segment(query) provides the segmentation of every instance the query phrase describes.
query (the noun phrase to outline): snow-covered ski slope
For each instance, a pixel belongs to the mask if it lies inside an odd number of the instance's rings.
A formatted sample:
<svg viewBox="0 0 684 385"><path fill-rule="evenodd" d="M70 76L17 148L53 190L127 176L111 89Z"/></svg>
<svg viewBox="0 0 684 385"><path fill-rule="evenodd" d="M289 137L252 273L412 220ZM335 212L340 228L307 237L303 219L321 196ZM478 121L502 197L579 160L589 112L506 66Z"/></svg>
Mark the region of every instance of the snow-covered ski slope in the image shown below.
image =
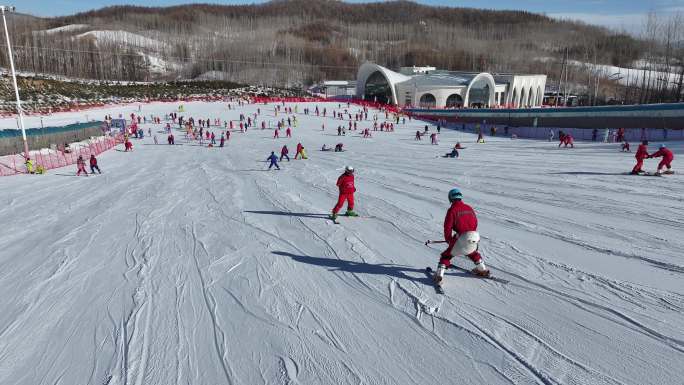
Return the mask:
<svg viewBox="0 0 684 385"><path fill-rule="evenodd" d="M472 135L442 130L438 147L412 138L423 122L400 123L394 133L374 132L371 140L354 133L340 139L334 131L339 121L301 115L292 139L272 139L272 131L234 132L226 148L207 148L186 141L176 130L177 146L154 145L150 137L134 142L134 152L109 151L99 157L102 176L74 177L75 168L56 169L44 176L0 177L0 384L353 384L682 384L684 373L684 191L681 175L654 177L621 175L633 166L633 154L620 154L616 145L577 143L576 149L558 149L555 143L494 138L477 145ZM447 273L444 296L437 295L424 274L425 266L435 266L440 249L425 247L425 239L440 239L448 189L460 186L466 201L478 211L482 238L480 250L495 275L511 282L505 284L451 271ZM347 163L356 168L358 218L341 218L338 226L325 218L336 200L335 180ZM254 104L229 112L223 103L186 103L184 117L236 119L240 112L256 112ZM307 147L309 159L281 163L282 171L265 171L264 159L286 143L292 151L299 140ZM458 159L437 158L460 140L467 147ZM143 114L171 112L176 104L143 105ZM323 142L331 146L342 141L346 153L318 152ZM266 119L275 122L272 105L260 107ZM137 105L110 110L111 114L137 112ZM675 144L675 168L681 161L682 145ZM459 258L457 264L469 268L472 262ZM657 161L647 160L652 171ZM327 104L328 113L338 105Z"/></svg>

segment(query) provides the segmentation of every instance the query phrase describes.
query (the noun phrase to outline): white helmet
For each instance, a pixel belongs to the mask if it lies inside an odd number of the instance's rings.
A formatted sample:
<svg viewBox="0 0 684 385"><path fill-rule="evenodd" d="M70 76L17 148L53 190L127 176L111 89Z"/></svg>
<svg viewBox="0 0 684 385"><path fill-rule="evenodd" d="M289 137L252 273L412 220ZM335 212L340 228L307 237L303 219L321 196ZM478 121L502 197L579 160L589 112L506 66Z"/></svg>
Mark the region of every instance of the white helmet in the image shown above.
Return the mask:
<svg viewBox="0 0 684 385"><path fill-rule="evenodd" d="M354 172L354 168L353 167L348 165L348 166L345 167L345 171L348 172Z"/></svg>

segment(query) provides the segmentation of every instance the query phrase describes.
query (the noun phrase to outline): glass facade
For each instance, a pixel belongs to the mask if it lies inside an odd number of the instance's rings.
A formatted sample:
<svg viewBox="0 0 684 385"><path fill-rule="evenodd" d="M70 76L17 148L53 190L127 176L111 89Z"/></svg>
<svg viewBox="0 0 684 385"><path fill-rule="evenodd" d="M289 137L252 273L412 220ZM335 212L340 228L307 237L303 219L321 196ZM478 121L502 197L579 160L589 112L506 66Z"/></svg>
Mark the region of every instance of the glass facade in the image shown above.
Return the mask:
<svg viewBox="0 0 684 385"><path fill-rule="evenodd" d="M490 87L487 81L482 79L473 83L470 89L468 98L470 107L489 107Z"/></svg>
<svg viewBox="0 0 684 385"><path fill-rule="evenodd" d="M419 106L422 108L435 108L436 106L436 99L434 95L428 93L423 95L422 95L419 102Z"/></svg>
<svg viewBox="0 0 684 385"><path fill-rule="evenodd" d="M452 94L447 98L446 103L446 107L449 108L462 107L463 105L463 98L458 94Z"/></svg>
<svg viewBox="0 0 684 385"><path fill-rule="evenodd" d="M392 95L392 90L390 85L384 75L380 71L376 71L367 79L364 90L364 100L369 101L388 104L393 104Z"/></svg>

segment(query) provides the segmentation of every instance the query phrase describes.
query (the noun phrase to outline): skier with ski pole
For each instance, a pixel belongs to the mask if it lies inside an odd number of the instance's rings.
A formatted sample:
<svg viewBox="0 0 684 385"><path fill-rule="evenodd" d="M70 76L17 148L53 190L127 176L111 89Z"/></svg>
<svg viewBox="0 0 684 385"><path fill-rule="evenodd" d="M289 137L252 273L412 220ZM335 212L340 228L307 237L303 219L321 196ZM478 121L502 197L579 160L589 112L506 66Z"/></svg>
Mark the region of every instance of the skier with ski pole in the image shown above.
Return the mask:
<svg viewBox="0 0 684 385"><path fill-rule="evenodd" d="M478 249L480 237L477 228L478 223L476 215L473 209L468 205L462 202L463 195L459 189L455 188L449 191L448 196L451 205L446 214L444 222L444 243L448 243L448 247L445 251L441 253L436 274L432 277L436 285L440 287L445 272L451 265L451 259L455 256L463 255L468 257L475 263L475 267L472 271L473 274L482 277L488 277L490 273L483 261ZM434 241L429 241L425 243L439 243Z"/></svg>

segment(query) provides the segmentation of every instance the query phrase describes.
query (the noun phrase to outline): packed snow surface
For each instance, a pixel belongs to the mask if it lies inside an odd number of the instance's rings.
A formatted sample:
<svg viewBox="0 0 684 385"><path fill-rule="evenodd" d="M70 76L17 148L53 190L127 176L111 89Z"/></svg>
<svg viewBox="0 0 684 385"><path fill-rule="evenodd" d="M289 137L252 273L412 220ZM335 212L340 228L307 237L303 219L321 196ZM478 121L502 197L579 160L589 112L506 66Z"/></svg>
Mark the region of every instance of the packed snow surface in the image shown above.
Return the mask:
<svg viewBox="0 0 684 385"><path fill-rule="evenodd" d="M75 178L75 167L52 170L46 175L0 177L0 293L0 384L8 384L492 384L680 384L684 375L684 186L680 175L656 177L622 175L632 167L633 154L620 153L615 144L580 144L568 150L547 142L490 138L476 145L474 136L443 129L437 146L412 138L423 122L400 123L394 133L374 132L371 139L362 139L356 131L341 138L336 135L337 119L302 115L305 104L299 104L298 124L291 139L272 139L272 130L249 129L246 133L234 132L225 148L209 148L187 140L175 129L178 146L155 145L150 137L134 141L134 152L110 151L98 157L103 175ZM448 206L447 191L456 185L479 215L480 249L493 275L510 283L479 279L457 271L447 272L444 296L436 294L423 270L436 265L441 248L424 246L425 239L442 240L442 219ZM359 218L341 218L338 226L325 218L337 197L336 179L346 164L355 166ZM274 105L250 105L229 111L224 103L185 103L184 117L233 119L261 108L259 120L275 124ZM281 163L282 171L266 171L265 157L287 143L291 158L299 141L307 148L309 159ZM162 115L178 107L175 103L143 105L142 114ZM459 159L440 158L459 140L466 148ZM92 112L130 115L139 109L133 105ZM344 153L320 152L319 147L344 142ZM163 144L162 126L149 126ZM457 257L456 264L471 269L471 261ZM60 114L46 119L77 119L76 115ZM674 145L676 157L681 157L682 144ZM652 171L657 161L647 159L646 167ZM319 104L331 112L338 104Z"/></svg>

